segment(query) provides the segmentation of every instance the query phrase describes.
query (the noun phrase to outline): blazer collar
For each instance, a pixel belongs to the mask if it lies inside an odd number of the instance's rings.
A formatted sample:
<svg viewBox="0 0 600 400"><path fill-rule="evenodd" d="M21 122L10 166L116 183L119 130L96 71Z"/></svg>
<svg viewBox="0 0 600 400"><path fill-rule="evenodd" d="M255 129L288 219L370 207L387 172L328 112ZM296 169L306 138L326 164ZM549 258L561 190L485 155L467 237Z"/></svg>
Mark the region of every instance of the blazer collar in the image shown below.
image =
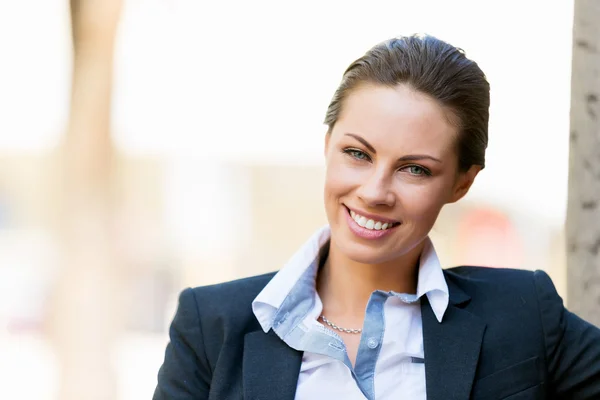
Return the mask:
<svg viewBox="0 0 600 400"><path fill-rule="evenodd" d="M449 300L450 304L461 307L462 308L466 306L471 300L471 296L468 294L460 287L456 284L453 278L449 278L449 273L446 271L444 271L444 278L448 286L449 296Z"/></svg>

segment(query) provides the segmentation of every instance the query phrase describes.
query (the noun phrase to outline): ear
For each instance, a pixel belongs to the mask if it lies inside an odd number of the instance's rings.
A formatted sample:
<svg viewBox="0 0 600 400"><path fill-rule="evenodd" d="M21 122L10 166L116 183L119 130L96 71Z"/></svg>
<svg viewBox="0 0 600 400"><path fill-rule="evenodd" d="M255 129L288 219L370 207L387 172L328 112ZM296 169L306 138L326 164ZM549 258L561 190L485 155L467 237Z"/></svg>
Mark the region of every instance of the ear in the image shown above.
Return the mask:
<svg viewBox="0 0 600 400"><path fill-rule="evenodd" d="M467 194L477 175L482 169L482 167L478 165L473 165L465 172L459 173L458 178L454 186L452 195L448 203L453 203L461 199Z"/></svg>

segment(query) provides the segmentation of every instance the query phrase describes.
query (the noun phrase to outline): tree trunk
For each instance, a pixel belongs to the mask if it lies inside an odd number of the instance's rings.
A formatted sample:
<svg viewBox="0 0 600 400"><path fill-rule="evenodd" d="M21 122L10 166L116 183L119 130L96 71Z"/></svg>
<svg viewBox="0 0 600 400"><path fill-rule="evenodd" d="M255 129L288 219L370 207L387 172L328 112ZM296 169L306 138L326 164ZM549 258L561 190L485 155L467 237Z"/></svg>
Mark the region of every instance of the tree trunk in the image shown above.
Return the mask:
<svg viewBox="0 0 600 400"><path fill-rule="evenodd" d="M70 120L60 156L63 186L60 231L64 256L53 299L51 321L51 331L61 369L59 396L60 400L97 400L116 399L116 381L111 363L111 355L121 322L120 309L124 308L120 296L122 278L114 252L112 171L115 156L110 136L110 110L114 41L122 0L71 0L71 11L74 57L72 77Z"/></svg>
<svg viewBox="0 0 600 400"><path fill-rule="evenodd" d="M574 16L572 74L570 148L569 191L567 217L568 303L570 310L600 327L600 93L600 3L595 0L576 0Z"/></svg>

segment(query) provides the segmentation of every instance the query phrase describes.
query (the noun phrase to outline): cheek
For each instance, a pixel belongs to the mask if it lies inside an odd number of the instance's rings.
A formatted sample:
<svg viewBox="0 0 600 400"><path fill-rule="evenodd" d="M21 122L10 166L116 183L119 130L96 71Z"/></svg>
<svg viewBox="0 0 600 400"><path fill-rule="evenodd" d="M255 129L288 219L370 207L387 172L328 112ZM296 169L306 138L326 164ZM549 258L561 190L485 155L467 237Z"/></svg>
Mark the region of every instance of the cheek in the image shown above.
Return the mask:
<svg viewBox="0 0 600 400"><path fill-rule="evenodd" d="M441 209L445 203L446 190L440 185L425 185L421 187L412 187L411 190L406 190L399 196L403 210L407 213L406 217L415 221L426 222L434 222Z"/></svg>
<svg viewBox="0 0 600 400"><path fill-rule="evenodd" d="M341 163L330 163L327 168L325 179L325 194L326 198L337 197L342 196L352 190L355 185L356 187L357 175L351 171Z"/></svg>

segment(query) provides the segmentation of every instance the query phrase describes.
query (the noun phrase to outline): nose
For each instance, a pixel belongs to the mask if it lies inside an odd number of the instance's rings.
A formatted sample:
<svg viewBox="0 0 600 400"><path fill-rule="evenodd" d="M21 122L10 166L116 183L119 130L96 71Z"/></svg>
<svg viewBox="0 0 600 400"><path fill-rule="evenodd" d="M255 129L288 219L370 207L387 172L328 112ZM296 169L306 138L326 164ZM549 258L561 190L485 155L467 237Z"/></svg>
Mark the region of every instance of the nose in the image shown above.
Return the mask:
<svg viewBox="0 0 600 400"><path fill-rule="evenodd" d="M394 206L395 202L395 196L391 188L391 178L383 170L375 170L363 184L359 188L357 194L360 199L364 202L364 204L370 207L383 206Z"/></svg>

